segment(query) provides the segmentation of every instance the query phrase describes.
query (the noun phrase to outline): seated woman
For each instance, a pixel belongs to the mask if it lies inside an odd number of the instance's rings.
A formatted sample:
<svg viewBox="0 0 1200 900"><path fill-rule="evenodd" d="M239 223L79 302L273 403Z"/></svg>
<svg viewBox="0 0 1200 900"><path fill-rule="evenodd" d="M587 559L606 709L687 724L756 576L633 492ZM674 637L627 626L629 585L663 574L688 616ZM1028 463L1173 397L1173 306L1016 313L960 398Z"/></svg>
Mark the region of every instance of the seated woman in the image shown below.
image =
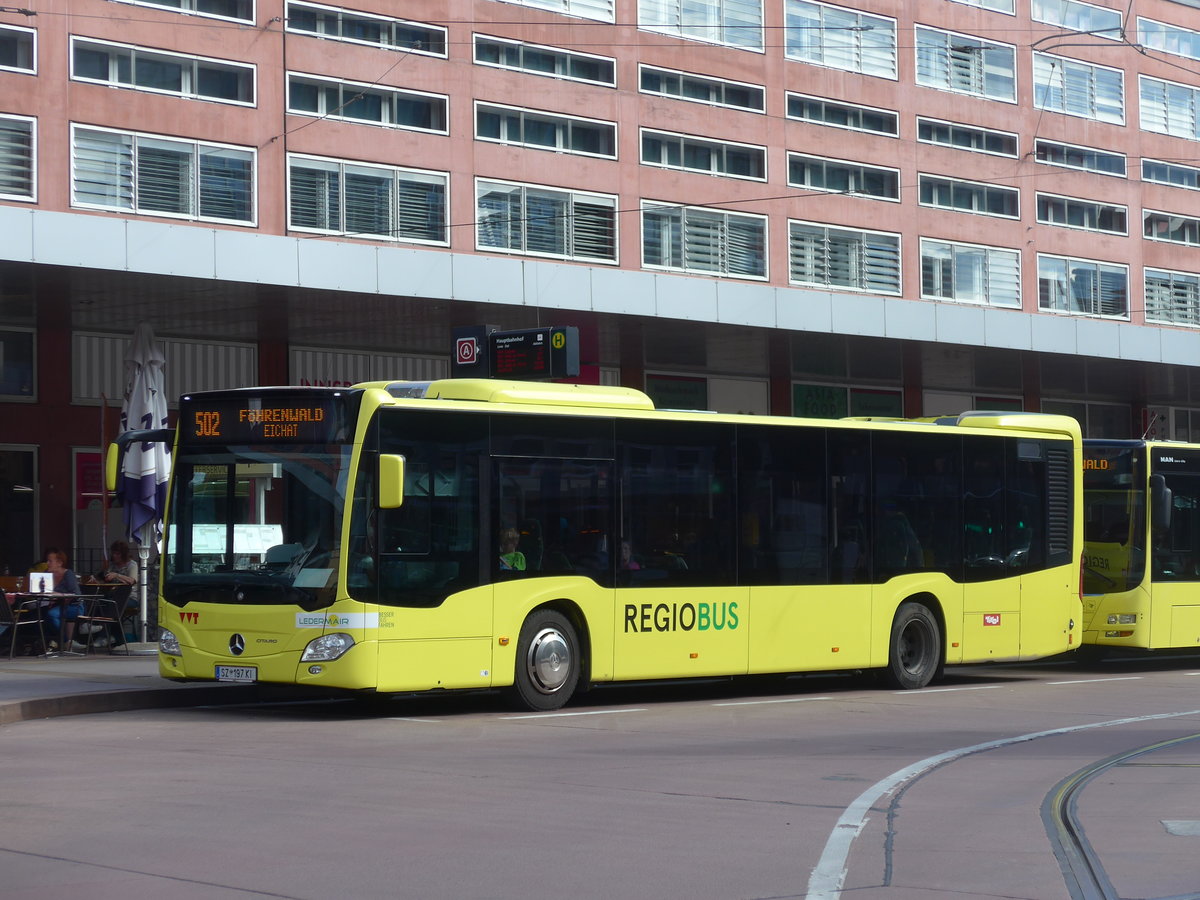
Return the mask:
<svg viewBox="0 0 1200 900"><path fill-rule="evenodd" d="M82 611L84 601L74 598L63 606L52 603L46 610L46 621L48 625L48 636L62 634L64 648L69 648L73 636L75 621ZM58 550L49 550L46 556L46 569L53 577L53 592L59 594L77 595L81 592L79 582L75 573L67 567L67 558L65 552Z"/></svg>

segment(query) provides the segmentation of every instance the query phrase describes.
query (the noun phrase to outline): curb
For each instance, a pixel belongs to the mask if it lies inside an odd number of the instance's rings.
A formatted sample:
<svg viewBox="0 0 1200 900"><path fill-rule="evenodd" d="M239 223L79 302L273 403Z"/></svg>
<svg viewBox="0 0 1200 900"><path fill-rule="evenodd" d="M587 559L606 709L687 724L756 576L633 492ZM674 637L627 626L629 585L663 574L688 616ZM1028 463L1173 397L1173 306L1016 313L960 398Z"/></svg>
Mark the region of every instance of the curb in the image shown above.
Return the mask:
<svg viewBox="0 0 1200 900"><path fill-rule="evenodd" d="M290 686L274 685L236 686L228 685L216 687L169 688L142 690L101 691L21 700L0 704L0 726L29 720L101 713L130 711L144 709L181 708L215 705L228 705L294 699L299 695Z"/></svg>

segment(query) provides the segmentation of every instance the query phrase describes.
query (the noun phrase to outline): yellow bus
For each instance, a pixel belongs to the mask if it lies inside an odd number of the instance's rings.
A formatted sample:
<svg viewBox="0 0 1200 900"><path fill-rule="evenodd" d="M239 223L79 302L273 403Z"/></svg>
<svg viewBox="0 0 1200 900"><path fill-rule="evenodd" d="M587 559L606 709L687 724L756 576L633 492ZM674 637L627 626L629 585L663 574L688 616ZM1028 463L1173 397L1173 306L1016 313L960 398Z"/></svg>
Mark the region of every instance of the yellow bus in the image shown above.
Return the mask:
<svg viewBox="0 0 1200 900"><path fill-rule="evenodd" d="M1079 427L1071 418L1007 413L964 414L951 424L815 420L656 410L647 395L625 388L463 379L418 383L370 383L342 389L262 387L181 397L161 566L159 667L167 679L281 683L377 692L504 688L519 705L536 710L558 709L579 690L610 682L842 670L880 670L896 688L923 688L948 664L1038 658L1074 648L1080 615L1082 465Z"/></svg>
<svg viewBox="0 0 1200 900"><path fill-rule="evenodd" d="M1200 648L1200 445L1170 442L1098 440L1084 441L1085 553L1083 642L1089 646L1149 649Z"/></svg>

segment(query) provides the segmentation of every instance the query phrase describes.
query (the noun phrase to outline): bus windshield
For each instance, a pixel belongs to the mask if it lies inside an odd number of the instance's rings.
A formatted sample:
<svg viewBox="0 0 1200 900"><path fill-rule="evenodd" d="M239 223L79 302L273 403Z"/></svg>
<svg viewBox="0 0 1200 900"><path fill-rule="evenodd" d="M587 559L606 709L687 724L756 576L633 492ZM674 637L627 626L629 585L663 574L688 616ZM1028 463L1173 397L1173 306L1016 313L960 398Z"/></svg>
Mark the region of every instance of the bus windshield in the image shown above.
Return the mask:
<svg viewBox="0 0 1200 900"><path fill-rule="evenodd" d="M170 503L171 519L164 550L163 599L178 606L196 600L250 605L292 603L310 610L331 604L335 595L338 550L351 450L351 446L293 444L285 446L206 446L177 453Z"/></svg>
<svg viewBox="0 0 1200 900"><path fill-rule="evenodd" d="M1100 445L1089 442L1085 447L1084 493L1085 515L1085 546L1084 593L1111 593L1129 590L1141 583L1144 577L1146 536L1145 507L1145 468L1144 451L1137 446Z"/></svg>

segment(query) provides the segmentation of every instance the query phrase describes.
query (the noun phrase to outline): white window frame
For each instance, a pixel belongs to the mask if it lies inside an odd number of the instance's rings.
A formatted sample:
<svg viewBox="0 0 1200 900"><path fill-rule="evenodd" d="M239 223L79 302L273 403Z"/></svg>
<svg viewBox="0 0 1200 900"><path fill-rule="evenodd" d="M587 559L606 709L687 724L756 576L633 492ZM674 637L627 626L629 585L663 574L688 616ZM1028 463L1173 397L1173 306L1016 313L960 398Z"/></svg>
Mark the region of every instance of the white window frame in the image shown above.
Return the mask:
<svg viewBox="0 0 1200 900"><path fill-rule="evenodd" d="M1194 86L1141 74L1139 78L1139 125L1142 131L1167 135L1193 141L1200 140L1200 87ZM1162 117L1165 123L1165 128L1152 127L1148 122L1147 112L1149 105L1146 96L1146 87L1152 84L1161 86L1165 95L1173 90L1186 93L1189 99L1186 121L1188 127L1186 131L1172 125L1182 123L1185 118L1171 113L1177 113L1183 108L1177 105L1172 106L1169 96L1162 103Z"/></svg>
<svg viewBox="0 0 1200 900"><path fill-rule="evenodd" d="M903 236L899 233L889 232L794 219L787 219L788 276L789 284L832 290L884 296L901 296L903 291ZM860 285L849 285L829 280L822 281L797 279L793 277L793 231L796 227L823 230L827 243L834 232L859 238L861 251L864 259L867 253L867 236L876 236L895 240L895 288L886 290L869 284L867 277L859 278ZM864 277L869 267L860 260L859 266Z"/></svg>
<svg viewBox="0 0 1200 900"><path fill-rule="evenodd" d="M955 2L965 5L983 9L993 12L1010 15L1015 15L1014 0L951 0Z"/></svg>
<svg viewBox="0 0 1200 900"><path fill-rule="evenodd" d="M390 241L428 246L450 246L450 177L448 172L429 170L306 154L290 153L287 158L287 227L290 232L336 235L362 239ZM373 170L394 177L390 199L393 226L400 218L396 190L404 175L417 176L410 180L436 183L439 179L443 186L443 239L437 240L401 235L397 228L388 233L350 231L344 227L328 228L293 224L293 163L301 167L310 162L309 169L337 170L340 176L339 189L341 204L338 224L344 226L346 215L346 169Z"/></svg>
<svg viewBox="0 0 1200 900"><path fill-rule="evenodd" d="M1033 74L1033 107L1055 113L1109 124L1124 125L1126 121L1125 74L1121 69L1082 61L1047 53L1035 51L1032 56ZM1096 75L1099 71L1117 74L1120 85L1120 118L1109 118L1100 115L1101 106L1097 104ZM1068 72L1074 72L1073 77L1077 79L1084 77L1087 81L1088 96L1091 100L1088 113L1077 112L1069 109L1066 77ZM1039 71L1046 65L1051 79L1060 71L1062 104L1055 106L1039 101L1039 95L1050 91L1050 82L1043 83L1038 77Z"/></svg>
<svg viewBox="0 0 1200 900"><path fill-rule="evenodd" d="M308 2L304 0L288 0L285 4L285 29L289 34L389 50L406 54L413 54L439 58L447 58L448 28L441 26L423 22L373 14L331 5ZM337 15L340 21L343 15L358 19L377 22L387 26L413 26L441 34L443 51L437 52L411 46L381 41L369 41L357 38L312 31L292 26L288 13L293 6L305 8L322 14Z"/></svg>
<svg viewBox="0 0 1200 900"><path fill-rule="evenodd" d="M4 113L0 115L0 122L7 121L27 124L30 138L30 155L29 166L30 186L31 190L29 194L14 194L0 192L0 199L8 201L27 202L37 203L38 189L37 149L38 144L37 133L37 119L33 117L22 116ZM0 158L1 165L4 159Z"/></svg>
<svg viewBox="0 0 1200 900"><path fill-rule="evenodd" d="M31 43L31 63L30 67L0 65L0 72L9 72L36 75L38 70L38 33L36 29L6 24L0 24L0 32L14 32L29 38Z"/></svg>
<svg viewBox="0 0 1200 900"><path fill-rule="evenodd" d="M289 71L287 75L287 114L293 115L332 120L364 125L430 134L448 134L450 115L448 95L431 92L400 89L381 85L349 81L301 72ZM336 87L340 90L351 90L388 96L393 100L398 97L412 97L441 103L443 128L427 128L390 121L381 121L340 115L338 111L344 107L345 103L331 111L312 111L293 108L291 99L293 84L296 80L314 86L320 91L329 87Z"/></svg>
<svg viewBox="0 0 1200 900"><path fill-rule="evenodd" d="M873 200L900 203L901 186L900 169L892 167L873 165L851 160L825 157L788 150L786 158L788 186L810 191L839 194ZM854 189L842 190L793 181L791 175L792 159L802 159L844 167L849 170L864 174L871 172L891 173L895 177L896 193L895 197L867 193Z"/></svg>
<svg viewBox="0 0 1200 900"><path fill-rule="evenodd" d="M1145 314L1147 322L1192 327L1200 327L1200 274L1146 266L1143 270L1143 290ZM1191 282L1194 288L1191 292L1192 296L1188 298L1189 308L1184 317L1162 316L1152 311L1150 284L1153 272L1156 280L1164 280L1159 276L1166 276L1171 283L1166 290L1171 290L1177 278L1186 282Z"/></svg>
<svg viewBox="0 0 1200 900"><path fill-rule="evenodd" d="M590 264L617 266L620 258L620 209L617 195L492 178L476 177L474 185L475 232L475 247L478 252L508 254L516 256L559 259ZM505 189L519 189L522 193L522 217L525 222L530 219L527 196L529 191L539 191L561 195L570 203L572 213L565 218L570 228L570 234L564 232L564 243L571 245L561 254L529 249L527 240L522 248L503 247L484 243L480 237L487 225L486 215L480 210L480 199L483 192L492 188ZM612 257L579 253L575 227L576 207L580 201L599 207L612 208ZM528 235L528 229L522 227L522 235Z"/></svg>
<svg viewBox="0 0 1200 900"><path fill-rule="evenodd" d="M1036 163L1095 174L1124 179L1128 177L1127 171L1128 161L1127 155L1123 153L1043 138L1035 138L1034 144L1033 157ZM1119 158L1124 161L1122 172L1118 173L1084 165L1073 165L1069 163L1046 159L1039 159L1037 155L1038 147L1042 144L1093 153Z"/></svg>
<svg viewBox="0 0 1200 900"><path fill-rule="evenodd" d="M785 98L785 117L790 120L862 133L891 137L895 138L899 136L899 127L900 115L898 111L884 108L873 107L855 103L796 92L788 91ZM890 116L895 120L896 126L893 131L882 131L871 128L849 125L801 116L791 115L789 101L793 98L803 101L813 101L821 104L827 108L841 108L852 111L861 111Z"/></svg>
<svg viewBox="0 0 1200 900"><path fill-rule="evenodd" d="M868 13L854 8L839 6L814 0L784 0L784 58L813 65L898 81L897 20L893 17ZM890 35L890 67L876 71L864 64L864 47L862 36L875 30L878 23L884 23ZM852 64L841 64L837 53L822 40L815 42L799 40L793 48L790 32L796 30L820 32L823 38L825 30L846 30L856 35L856 41L851 45L835 48L844 54L848 52L855 58ZM818 26L790 25L793 15L799 17L805 11L814 13L822 24ZM854 25L824 25L828 16L841 16ZM866 47L871 53L879 52L877 47Z"/></svg>
<svg viewBox="0 0 1200 900"><path fill-rule="evenodd" d="M1144 157L1142 161L1141 173L1143 182L1190 190L1200 190L1200 167L1185 165L1181 163ZM1195 174L1195 184L1187 184L1171 181L1166 181L1146 177L1146 165L1161 165L1173 169L1184 170Z"/></svg>
<svg viewBox="0 0 1200 900"><path fill-rule="evenodd" d="M611 24L615 23L614 0L501 0L509 3L564 15L604 22Z"/></svg>
<svg viewBox="0 0 1200 900"><path fill-rule="evenodd" d="M639 231L643 268L656 271L666 271L711 277L764 282L770 278L769 241L769 221L767 216L759 214L729 211L712 207L704 207L642 199L641 204L641 214L639 218ZM723 241L719 248L722 258L728 258L728 224L731 219L749 220L762 224L762 275L732 272L726 267L719 269L687 266L687 253L681 251L682 266L646 262L646 214L657 211L678 211L682 219L686 219L689 213L722 218L724 232ZM688 227L681 223L681 235ZM687 236L683 235L683 244L687 246Z"/></svg>
<svg viewBox="0 0 1200 900"><path fill-rule="evenodd" d="M252 228L257 227L257 207L259 195L259 171L257 151L255 147L175 137L96 126L73 122L70 124L71 176L71 208L89 209L125 215L131 214L188 221L210 222ZM201 197L199 190L194 194L193 213L181 213L147 208L137 203L137 141L144 141L172 144L192 148L192 159L197 162L193 176L195 183L199 183L199 160L202 149L215 152L230 151L250 156L250 196L248 200L250 219L234 219L202 215L200 211ZM130 175L132 205L90 203L77 199L76 182L76 159L78 148L77 134L80 130L115 135L134 141L135 151L131 154Z"/></svg>
<svg viewBox="0 0 1200 900"><path fill-rule="evenodd" d="M1137 19L1137 40L1139 45L1163 53L1173 55L1192 60L1200 60L1200 32L1172 24L1140 16ZM1172 38L1177 42L1190 42L1194 49L1187 51L1179 49L1171 49L1165 45L1171 43ZM1151 35L1162 35L1164 46L1160 46L1147 39Z"/></svg>
<svg viewBox="0 0 1200 900"><path fill-rule="evenodd" d="M472 61L476 65L584 84L612 87L616 87L616 58L581 52L491 35L474 33L472 46L473 50ZM481 41L507 46L521 50L526 49L555 56L557 62L566 63L568 68L572 60L593 61L610 64L613 77L609 80L585 78L558 71L551 72L529 67L479 59L479 50Z"/></svg>
<svg viewBox="0 0 1200 900"><path fill-rule="evenodd" d="M690 4L684 0L638 0L637 8L638 29L664 34L681 39L694 40L751 52L764 53L763 28L766 20L763 0L694 0ZM742 25L727 20L727 13L739 5L748 10L752 7L757 7L757 24L747 21ZM732 39L726 32L730 29L734 30ZM703 12L705 21L699 22Z"/></svg>
<svg viewBox="0 0 1200 900"><path fill-rule="evenodd" d="M1020 251L1014 248L1002 247L944 239L921 237L919 253L920 265L920 296L926 300L1005 309L1020 309L1022 305L1022 263ZM984 287L986 298L982 300L957 296L959 292L956 276L954 282L955 296L951 297L926 292L924 274L927 244L937 244L950 248L951 256L950 266L957 276L957 266L954 259L956 253L960 248L965 251L984 251L987 270ZM993 254L1011 254L1015 259L1015 302L1003 302L992 299L992 283L991 272L993 265Z"/></svg>
<svg viewBox="0 0 1200 900"><path fill-rule="evenodd" d="M916 23L914 30L916 83L920 86L962 95L1015 104L1018 96L1018 77L1015 45L989 40L972 35ZM1008 75L1011 82L1011 94L990 93L987 87L988 67L988 53L1009 53ZM939 72L944 71L945 77L922 76L925 64L921 60L925 53L936 53L938 63L934 68ZM978 88L962 86L961 80L955 77L965 61L970 82L978 81ZM922 37L939 35L945 38L939 46L930 41L922 42Z"/></svg>
<svg viewBox="0 0 1200 900"><path fill-rule="evenodd" d="M1145 240L1191 247L1200 247L1200 217L1146 208L1142 212L1142 236ZM1195 241L1177 240L1146 234L1146 219L1151 216L1160 216L1169 219L1179 219L1183 223L1193 223L1196 239Z"/></svg>
<svg viewBox="0 0 1200 900"><path fill-rule="evenodd" d="M476 100L474 106L474 135L476 140L509 146L515 146L544 151L589 157L599 159L617 159L618 125L613 121L586 118L542 110L504 105ZM556 144L553 148L544 144L484 136L479 133L479 114L485 110L505 115L516 114L522 117L522 130L524 130L524 117L528 116L555 125ZM612 153L594 153L572 149L565 137L569 137L570 125L577 123L611 129ZM505 130L503 121L500 130Z"/></svg>
<svg viewBox="0 0 1200 900"><path fill-rule="evenodd" d="M186 99L248 107L255 107L257 103L257 65L229 60L163 51L130 44L98 40L73 34L70 39L70 78L75 81ZM82 45L85 49L94 48L103 52L127 51L131 58L130 67L131 74L138 58L179 62L182 68L183 86L179 91L144 86L134 82L118 81L112 73L113 60L110 60L110 74L108 78L100 79L80 75L75 70L75 52ZM224 69L241 70L249 75L252 100L243 100L200 94L197 89L199 69L205 62Z"/></svg>
<svg viewBox="0 0 1200 900"><path fill-rule="evenodd" d="M954 212L1015 220L1021 217L1021 196L1018 188L929 173L918 173L918 202L920 206ZM939 181L949 183L952 189L957 185L964 185L986 189L992 189L1015 195L1017 202L1017 210L1013 215L990 212L978 209L967 209L955 206L945 206L934 203L928 203L921 199L922 187L925 179L935 179Z"/></svg>
<svg viewBox="0 0 1200 900"><path fill-rule="evenodd" d="M765 88L761 85L746 83L691 73L659 66L639 64L638 71L638 89L640 93L676 100L758 114L765 114L766 96ZM695 97L648 89L643 86L643 75L647 72L659 73L663 75L678 77L682 82L691 81L698 84L702 83L721 88L723 93L726 86L757 92L760 102L758 106L750 106Z"/></svg>
<svg viewBox="0 0 1200 900"><path fill-rule="evenodd" d="M1020 158L1020 136L1016 133L924 116L917 116L917 142L967 152L979 153L1002 158ZM1013 139L1014 147L1014 153L1004 153L977 147L971 147L927 139L920 136L920 129L923 122L982 135L997 135Z"/></svg>
<svg viewBox="0 0 1200 900"><path fill-rule="evenodd" d="M1100 201L1045 192L1035 192L1035 216L1039 224L1090 232L1122 236L1128 236L1128 207L1121 204L1107 203ZM1041 203L1043 199L1050 201L1063 201L1065 207L1071 204L1093 208L1098 222L1104 209L1108 208L1123 213L1125 221L1125 228L1121 230L1113 230L1097 227L1091 227L1055 221L1042 216Z"/></svg>
<svg viewBox="0 0 1200 900"><path fill-rule="evenodd" d="M1128 321L1130 316L1130 292L1129 265L1121 263L1055 254L1037 253L1038 306L1039 310L1048 313L1114 320ZM1125 276L1125 312L1118 314L1095 312L1087 310L1059 309L1043 306L1041 296L1042 260L1056 260L1066 263L1069 279L1072 266L1076 264L1095 266L1098 275L1102 267L1122 271ZM1067 301L1071 299L1068 292Z"/></svg>
<svg viewBox="0 0 1200 900"><path fill-rule="evenodd" d="M195 10L196 0L181 0L179 7L167 2L155 2L155 0L115 0L113 1L174 13L241 23L255 24L256 20L256 0L247 0L250 11L249 17L228 16ZM192 8L182 8L190 4Z"/></svg>
<svg viewBox="0 0 1200 900"><path fill-rule="evenodd" d="M760 145L746 144L666 131L642 127L639 132L639 158L641 165L658 168L762 182L767 181L767 147ZM717 163L714 167L706 168L691 167L681 162L689 145L713 151L712 158L716 160L725 160L725 148L733 148L755 152L759 155L762 172L761 176L739 174L727 171L723 162ZM677 142L680 147L681 165L673 165L668 162L654 161L647 160L645 153L645 141L648 136L666 143Z"/></svg>
<svg viewBox="0 0 1200 900"><path fill-rule="evenodd" d="M1078 0L1031 0L1031 20L1056 26L1079 33L1084 33L1116 41L1123 40L1124 18L1122 11L1098 6ZM1056 10L1076 12L1080 16L1086 16L1093 12L1116 15L1117 19L1116 27L1078 29L1069 15L1055 15Z"/></svg>

